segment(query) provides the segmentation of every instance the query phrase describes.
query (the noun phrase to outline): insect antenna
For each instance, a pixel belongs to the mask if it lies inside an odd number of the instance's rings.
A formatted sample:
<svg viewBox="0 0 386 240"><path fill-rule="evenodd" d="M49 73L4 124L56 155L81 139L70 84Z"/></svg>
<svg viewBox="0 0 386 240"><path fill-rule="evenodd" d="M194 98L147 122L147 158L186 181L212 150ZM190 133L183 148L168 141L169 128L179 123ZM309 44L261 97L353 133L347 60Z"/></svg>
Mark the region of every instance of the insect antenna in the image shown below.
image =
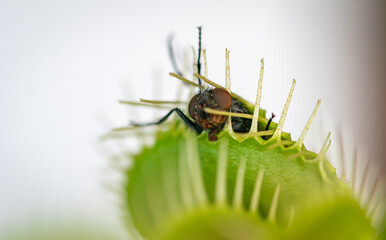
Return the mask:
<svg viewBox="0 0 386 240"><path fill-rule="evenodd" d="M198 26L199 35L198 38L199 36L198 47L198 51L197 66L197 70L198 74L202 75L201 74L201 40L202 26ZM199 77L198 80L198 84L201 85L203 84L201 84L201 80ZM200 91L201 93L201 88Z"/></svg>

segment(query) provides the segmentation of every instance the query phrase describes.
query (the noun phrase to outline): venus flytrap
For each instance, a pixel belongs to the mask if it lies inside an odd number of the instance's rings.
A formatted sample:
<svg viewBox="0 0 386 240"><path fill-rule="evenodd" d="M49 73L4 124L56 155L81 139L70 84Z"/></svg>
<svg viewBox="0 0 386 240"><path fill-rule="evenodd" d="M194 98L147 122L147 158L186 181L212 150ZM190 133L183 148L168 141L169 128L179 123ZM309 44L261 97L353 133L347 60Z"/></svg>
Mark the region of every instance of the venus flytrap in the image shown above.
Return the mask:
<svg viewBox="0 0 386 240"><path fill-rule="evenodd" d="M204 132L197 136L179 119L163 123L161 129L155 132L155 142L153 146L143 148L141 152L133 157L133 166L126 171L125 202L132 225L143 239L327 239L373 239L376 233L371 224L371 220L353 197L349 185L337 177L335 169L325 157L331 144L329 133L319 153L308 151L303 142L321 103L318 101L299 138L293 142L289 133L282 132L296 82L294 79L278 123L272 123L266 131L268 120L260 106L264 68L264 63L262 59L255 104L251 104L231 91L229 60L229 51L226 49L226 82L225 87L233 97L244 104L249 113L236 116L253 119L249 133L238 133L233 131L230 119L235 113L205 109L207 113L228 116L228 120L215 142L208 141L208 133ZM207 78L207 68L205 63L205 76L193 74L213 87L225 88ZM172 73L170 75L184 82L202 88L196 82ZM167 102L140 100L144 103L157 104L166 103L178 104L182 102ZM350 224L355 222L355 230L350 229ZM337 233L335 238L327 233Z"/></svg>

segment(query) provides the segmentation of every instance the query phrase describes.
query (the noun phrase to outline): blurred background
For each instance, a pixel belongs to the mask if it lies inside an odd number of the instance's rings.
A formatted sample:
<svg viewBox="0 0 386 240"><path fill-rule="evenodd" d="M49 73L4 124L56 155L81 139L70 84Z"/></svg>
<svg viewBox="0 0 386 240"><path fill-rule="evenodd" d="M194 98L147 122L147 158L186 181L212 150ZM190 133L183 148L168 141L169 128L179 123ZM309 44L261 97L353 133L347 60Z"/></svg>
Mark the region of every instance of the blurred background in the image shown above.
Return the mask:
<svg viewBox="0 0 386 240"><path fill-rule="evenodd" d="M168 34L174 33L174 44L177 60L180 64L192 45L197 47L197 26L203 26L202 40L208 56L209 78L223 85L225 68L225 47L230 50L232 90L254 102L261 57L266 61L261 105L268 111L280 115L293 78L298 81L284 130L291 132L294 139L299 136L318 99L322 99L321 108L305 143L317 152L329 130L336 137L342 125L350 145L356 144L371 157L373 167L384 173L385 167L386 67L386 2L381 0L319 1L191 1L183 2L174 0L160 1L0 1L0 233L25 229L33 223L43 232L55 225L65 229L73 229L75 219L92 232L96 229L108 232L110 239L126 239L119 196L105 185L121 188L117 171L112 169L98 138L113 127L128 125L128 120L150 121L164 113L119 105L118 99L138 100L138 98L173 100L178 82L167 75L172 69L168 56L166 41ZM138 148L138 144L132 141L126 143ZM353 152L348 146L345 150L349 156ZM335 140L331 149L338 148Z"/></svg>

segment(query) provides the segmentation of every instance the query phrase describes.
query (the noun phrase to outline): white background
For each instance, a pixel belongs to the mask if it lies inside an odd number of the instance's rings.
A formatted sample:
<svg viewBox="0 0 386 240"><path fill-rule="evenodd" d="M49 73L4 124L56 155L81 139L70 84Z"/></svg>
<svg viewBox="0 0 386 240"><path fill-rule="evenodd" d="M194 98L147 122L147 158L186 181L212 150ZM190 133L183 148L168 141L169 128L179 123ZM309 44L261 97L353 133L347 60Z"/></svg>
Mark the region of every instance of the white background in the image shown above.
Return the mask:
<svg viewBox="0 0 386 240"><path fill-rule="evenodd" d="M177 81L167 75L172 69L169 61L165 42L169 33L174 31L176 53L180 61L185 50L197 45L197 26L203 25L203 45L208 51L209 77L219 83L224 84L225 47L230 49L232 90L254 102L261 57L266 60L262 100L262 107L280 116L293 77L297 79L297 85L284 130L292 132L294 139L298 137L318 98L322 99L322 107L306 141L316 152L328 130L335 131L339 125L351 126L353 140L368 151L374 161L384 161L385 118L386 114L385 79L385 1L379 1L186 1L0 1L0 226L16 225L32 216L69 215L73 212L86 218L98 219L117 230L121 229L117 200L101 185L110 179L114 172L109 170L108 161L99 151L97 138L111 127L125 125L130 118L146 122L155 118L151 111L140 111L141 115L128 115L127 106L119 105L117 99L157 98L169 100L174 97Z"/></svg>

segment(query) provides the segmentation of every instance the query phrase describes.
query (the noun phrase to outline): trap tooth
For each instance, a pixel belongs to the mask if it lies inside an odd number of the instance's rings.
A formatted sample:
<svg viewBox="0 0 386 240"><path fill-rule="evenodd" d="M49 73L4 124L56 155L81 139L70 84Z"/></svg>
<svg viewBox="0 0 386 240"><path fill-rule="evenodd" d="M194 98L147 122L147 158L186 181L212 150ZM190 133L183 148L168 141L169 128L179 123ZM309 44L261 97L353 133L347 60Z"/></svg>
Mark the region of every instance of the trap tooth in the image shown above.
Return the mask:
<svg viewBox="0 0 386 240"><path fill-rule="evenodd" d="M178 163L179 165L180 189L181 197L183 205L188 210L193 208L194 206L193 195L191 187L191 183L189 178L188 175L188 168L186 158L187 151L184 145L184 142L180 142L179 161Z"/></svg>
<svg viewBox="0 0 386 240"><path fill-rule="evenodd" d="M225 73L225 87L227 91L231 94L231 81L230 72L229 55L229 51L227 48L225 51L225 60L226 64ZM232 122L231 118L229 117L228 117L225 124L224 129L224 130L228 132L233 133Z"/></svg>
<svg viewBox="0 0 386 240"><path fill-rule="evenodd" d="M170 72L169 75L179 80L192 86L198 87L199 88L204 89L204 87L194 82L187 79L172 72Z"/></svg>
<svg viewBox="0 0 386 240"><path fill-rule="evenodd" d="M358 194L359 202L360 202L362 207L363 207L364 197L364 190L367 180L368 182L369 166L369 159L367 159L366 163L365 161L365 166L361 180L360 186L359 187Z"/></svg>
<svg viewBox="0 0 386 240"><path fill-rule="evenodd" d="M291 225L292 225L295 214L295 209L294 205L291 205L290 210L290 212L288 224L287 228L291 227Z"/></svg>
<svg viewBox="0 0 386 240"><path fill-rule="evenodd" d="M262 90L262 86L264 70L264 59L261 59L261 65L257 91L255 105L253 115L252 122L250 130L250 133L257 133L258 129L258 121L259 115L260 105Z"/></svg>
<svg viewBox="0 0 386 240"><path fill-rule="evenodd" d="M147 206L149 211L151 221L154 229L158 228L163 216L166 216L163 212L164 210L161 205L161 202L157 201L153 201L153 197L159 195L158 191L160 190L156 188L154 183L153 183L152 179L149 179L145 184L144 192Z"/></svg>
<svg viewBox="0 0 386 240"><path fill-rule="evenodd" d="M289 107L292 97L296 83L296 81L294 78L293 80L290 91L289 93L284 107L278 124L274 134L273 135L270 139L270 141L279 141L281 140L281 136L282 130L286 117Z"/></svg>
<svg viewBox="0 0 386 240"><path fill-rule="evenodd" d="M328 134L320 151L318 155L314 160L315 161L318 163L320 173L324 181L328 182L329 183L333 183L333 182L327 175L325 168L325 164L329 164L330 163L326 163L326 155L331 145L331 139L330 141L331 133L328 133Z"/></svg>
<svg viewBox="0 0 386 240"><path fill-rule="evenodd" d="M187 160L189 168L190 173L191 181L195 195L196 198L199 205L203 205L207 204L207 198L203 181L202 176L197 147L197 140L193 137L188 137L187 140Z"/></svg>
<svg viewBox="0 0 386 240"><path fill-rule="evenodd" d="M208 84L216 88L226 88L218 84L213 81L212 81L206 77L196 73L194 73L194 76L197 78L199 78Z"/></svg>
<svg viewBox="0 0 386 240"><path fill-rule="evenodd" d="M202 49L202 51L204 62L204 75L207 79L208 77L208 71L207 58L206 49ZM209 86L204 80L204 85L203 83L204 89L208 89L209 87Z"/></svg>
<svg viewBox="0 0 386 240"><path fill-rule="evenodd" d="M228 141L225 140L220 142L218 158L217 171L216 178L215 197L215 201L217 205L222 206L226 205L226 200L227 190L226 186L227 170L227 161Z"/></svg>
<svg viewBox="0 0 386 240"><path fill-rule="evenodd" d="M382 183L381 180L381 170L373 167L371 168L369 155L366 153L367 158L362 167L359 167L359 157L359 150L364 150L355 146L353 156L352 158L351 173L349 177L347 173L348 166L346 166L347 156L344 147L345 138L343 126L341 126L338 136L338 140L340 148L339 152L340 156L338 163L340 164L343 179L349 178L351 181L351 185L353 197L357 200L361 208L365 210L368 218L372 220L372 225L381 232L384 230L385 219L385 211L386 204L384 194L384 186L381 187Z"/></svg>
<svg viewBox="0 0 386 240"><path fill-rule="evenodd" d="M317 103L310 117L307 122L307 123L298 139L294 145L292 146L295 148L299 150L300 151L302 147L303 142L311 126L314 119L315 118L321 103L321 101L322 100L318 99Z"/></svg>
<svg viewBox="0 0 386 240"><path fill-rule="evenodd" d="M351 184L354 196L357 196L357 179L356 181L357 175L357 169L359 149L357 145L354 150L354 154L352 166L351 179Z"/></svg>
<svg viewBox="0 0 386 240"><path fill-rule="evenodd" d="M372 225L378 228L382 227L381 224L384 217L385 211L385 206L383 202L385 200L380 197L379 198L376 204L373 209L373 211L369 213L369 217L372 221Z"/></svg>
<svg viewBox="0 0 386 240"><path fill-rule="evenodd" d="M181 200L176 192L177 186L180 180L178 176L180 175L174 173L178 172L178 168L179 164L173 164L173 161L163 161L161 170L163 185L163 191L165 192L166 204L170 215L175 215L179 210L180 212L182 208L182 204Z"/></svg>
<svg viewBox="0 0 386 240"><path fill-rule="evenodd" d="M331 139L330 141L331 136L331 132L329 132L320 151L319 154L320 158L325 157L329 148L331 144Z"/></svg>
<svg viewBox="0 0 386 240"><path fill-rule="evenodd" d="M233 199L233 207L236 209L241 209L242 205L243 192L244 184L244 179L246 167L246 159L244 156L240 161L237 173L235 187Z"/></svg>
<svg viewBox="0 0 386 240"><path fill-rule="evenodd" d="M369 195L367 199L364 199L364 197L359 197L359 199L363 199L362 207L366 210L367 216L371 219L373 226L385 235L385 230L386 232L385 225L386 219L385 214L386 210L385 193L384 182L381 182L381 177L382 177L381 173L379 169L376 171L373 169L372 173L375 175L375 178L368 188L369 188L367 192Z"/></svg>
<svg viewBox="0 0 386 240"><path fill-rule="evenodd" d="M377 174L375 179L371 187L370 193L368 198L364 205L366 210L369 211L370 208L373 203L374 205L375 198L376 200L377 191L376 191L380 183L380 176L381 175Z"/></svg>
<svg viewBox="0 0 386 240"><path fill-rule="evenodd" d="M342 178L346 180L346 169L345 158L346 160L345 151L345 147L343 143L343 128L341 125L339 132L338 130L338 135L339 141L338 139L339 147L340 160L341 168L341 174Z"/></svg>
<svg viewBox="0 0 386 240"><path fill-rule="evenodd" d="M361 207L366 211L368 218L372 220L372 225L377 229L382 228L382 221L385 221L384 217L386 209L385 208L385 204L384 191L379 185L381 184L380 179L380 172L372 172L375 176L375 181L374 181L367 201L365 201L363 191L368 178L369 170L369 165L367 160L365 163L365 168L359 168L358 164L360 159L359 154L361 149L357 146L355 146L352 160L351 173L351 185L353 193L354 198L359 202ZM358 179L360 176L358 172L361 169L362 169L362 178Z"/></svg>
<svg viewBox="0 0 386 240"><path fill-rule="evenodd" d="M257 176L256 177L254 188L251 197L249 209L250 212L256 214L259 204L261 189L263 181L264 172L264 168L261 168L258 172Z"/></svg>
<svg viewBox="0 0 386 240"><path fill-rule="evenodd" d="M268 217L267 216L268 221L273 222L274 222L276 218L276 214L279 200L280 188L280 184L277 184L273 197L271 205L269 210Z"/></svg>
<svg viewBox="0 0 386 240"><path fill-rule="evenodd" d="M226 75L225 82L225 88L229 91L227 92L231 93L231 83L230 70L229 55L230 51L227 49L225 50L226 54L225 58L226 60L226 68L225 77Z"/></svg>
<svg viewBox="0 0 386 240"><path fill-rule="evenodd" d="M207 77L208 77L208 69L207 60L206 49L203 49L202 52L203 52L204 64L204 76ZM205 88L205 85L204 86Z"/></svg>
<svg viewBox="0 0 386 240"><path fill-rule="evenodd" d="M377 198L374 202L373 206L368 208L367 215L370 219L374 219L374 218L376 214L377 213L381 212L380 210L381 208L382 198Z"/></svg>

